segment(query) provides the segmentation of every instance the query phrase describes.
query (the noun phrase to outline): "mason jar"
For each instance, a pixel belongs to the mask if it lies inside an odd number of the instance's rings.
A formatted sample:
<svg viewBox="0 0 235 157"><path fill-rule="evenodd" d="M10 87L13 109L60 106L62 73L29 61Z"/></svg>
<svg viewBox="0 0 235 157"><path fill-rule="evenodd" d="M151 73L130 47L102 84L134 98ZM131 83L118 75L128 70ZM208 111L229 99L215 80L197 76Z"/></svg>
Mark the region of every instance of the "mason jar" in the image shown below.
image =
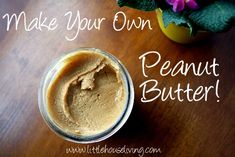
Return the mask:
<svg viewBox="0 0 235 157"><path fill-rule="evenodd" d="M38 99L39 109L44 120L51 130L61 137L69 141L77 143L93 143L98 142L104 140L108 138L117 132L125 123L130 115L133 107L134 99L134 89L132 80L127 70L124 66L116 57L111 54L96 48L80 48L72 52L65 54L58 58L53 61L46 69L42 77L40 85L38 92ZM88 52L96 54L101 56L108 60L117 67L119 71L118 71L121 78L123 87L123 91L125 95L125 101L123 101L123 108L122 110L113 124L110 124L110 127L103 131L99 133L90 135L84 135L72 132L67 129L58 123L51 112L55 112L49 110L50 106L48 99L48 93L49 87L55 80L57 76L64 67L69 65L63 64L67 59L75 57L84 52ZM100 115L104 114L106 113L103 113ZM105 91L108 92L110 91Z"/></svg>

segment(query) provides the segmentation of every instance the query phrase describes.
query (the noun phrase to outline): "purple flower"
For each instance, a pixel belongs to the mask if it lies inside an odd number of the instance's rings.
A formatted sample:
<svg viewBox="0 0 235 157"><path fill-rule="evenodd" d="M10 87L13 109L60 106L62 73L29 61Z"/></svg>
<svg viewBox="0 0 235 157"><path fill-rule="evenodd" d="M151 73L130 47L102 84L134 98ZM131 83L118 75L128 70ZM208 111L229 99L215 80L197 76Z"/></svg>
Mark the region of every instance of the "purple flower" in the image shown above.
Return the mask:
<svg viewBox="0 0 235 157"><path fill-rule="evenodd" d="M189 9L194 10L199 8L198 4L197 4L196 0L166 0L168 4L172 5L173 7L173 11L176 12L182 12L180 11L184 10L184 9L186 5Z"/></svg>

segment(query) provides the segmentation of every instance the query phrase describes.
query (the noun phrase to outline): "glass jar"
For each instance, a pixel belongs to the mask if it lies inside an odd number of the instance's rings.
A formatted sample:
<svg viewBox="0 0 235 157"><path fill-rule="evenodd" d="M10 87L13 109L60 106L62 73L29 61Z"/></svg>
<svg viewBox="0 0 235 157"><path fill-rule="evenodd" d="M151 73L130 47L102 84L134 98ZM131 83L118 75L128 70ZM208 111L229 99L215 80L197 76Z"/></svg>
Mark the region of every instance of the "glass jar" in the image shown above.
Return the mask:
<svg viewBox="0 0 235 157"><path fill-rule="evenodd" d="M128 118L132 110L134 101L134 89L133 85L132 80L127 70L121 62L114 56L108 53L98 49L94 48L79 48L77 50L67 54L65 54L60 57L51 63L44 73L42 78L41 81L38 93L38 102L40 111L43 118L51 130L53 130L56 134L69 141L71 141L77 143L92 143L101 141L106 139L113 135L115 133L124 125ZM48 87L58 73L61 69L63 65L63 61L69 56L71 56L75 55L80 52L84 52L82 51L88 51L93 53L97 53L105 57L106 57L115 63L119 68L122 79L124 83L124 89L126 93L126 100L124 105L124 109L115 124L112 125L112 127L105 131L101 133L95 135L89 136L83 136L76 134L75 134L68 132L62 128L54 121L52 117L48 111L47 96L47 91Z"/></svg>

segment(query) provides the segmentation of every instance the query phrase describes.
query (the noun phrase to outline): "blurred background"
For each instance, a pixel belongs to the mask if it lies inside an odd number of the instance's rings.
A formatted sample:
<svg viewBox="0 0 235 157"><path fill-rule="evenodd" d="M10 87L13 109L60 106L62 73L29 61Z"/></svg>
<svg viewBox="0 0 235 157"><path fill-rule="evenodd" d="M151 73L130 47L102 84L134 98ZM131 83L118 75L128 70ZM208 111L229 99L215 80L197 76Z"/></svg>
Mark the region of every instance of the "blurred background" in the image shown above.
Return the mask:
<svg viewBox="0 0 235 157"><path fill-rule="evenodd" d="M9 32L6 32L6 20L0 19L0 144L0 157L26 156L24 157L59 156L137 156L137 154L91 154L66 154L66 148L73 147L82 147L87 146L69 142L55 135L45 124L39 112L37 100L37 93L43 72L52 60L65 53L80 47L95 47L111 53L121 60L131 74L135 88L135 101L132 114L122 129L113 136L102 142L88 145L90 146L105 145L116 147L125 145L129 147L161 147L162 154L147 154L143 156L182 157L205 157L209 156L218 157L232 157L235 153L235 81L235 43L235 28L224 34L218 34L203 42L187 45L176 44L163 35L158 26L155 12L145 12L127 8L119 8L114 0L94 0L90 1L80 0L62 0L58 1L52 0L43 1L21 0L0 0L0 14L1 18L5 13L19 13L25 10L28 20L39 16L41 10L49 18L57 17L59 26L55 31L42 31L34 30L30 32L25 31L21 20L17 32L12 26ZM220 97L220 103L216 102L217 98L211 93L207 102L183 102L167 100L163 102L159 100L145 104L141 102L142 90L138 86L147 79L142 76L139 56L150 50L158 51L162 57L162 61L170 60L174 64L181 60L196 63L210 61L215 57L219 61ZM94 19L105 16L106 20L102 25L101 30L81 31L78 37L73 41L66 41L64 36L76 33L76 28L69 32L66 29L67 19L63 17L64 13L71 11L75 14L78 9L83 17ZM155 69L148 71L150 77L159 80L159 88L172 86L176 87L179 82L184 86L190 81L194 89L201 85L208 86L214 84L217 78L210 76L195 77L191 73L187 76L163 77L159 76L159 66ZM144 29L143 31L135 29L117 32L113 30L112 25L113 16L119 11L124 11L128 19L136 19L140 17L150 20L153 30ZM148 58L147 63L153 63L156 58Z"/></svg>

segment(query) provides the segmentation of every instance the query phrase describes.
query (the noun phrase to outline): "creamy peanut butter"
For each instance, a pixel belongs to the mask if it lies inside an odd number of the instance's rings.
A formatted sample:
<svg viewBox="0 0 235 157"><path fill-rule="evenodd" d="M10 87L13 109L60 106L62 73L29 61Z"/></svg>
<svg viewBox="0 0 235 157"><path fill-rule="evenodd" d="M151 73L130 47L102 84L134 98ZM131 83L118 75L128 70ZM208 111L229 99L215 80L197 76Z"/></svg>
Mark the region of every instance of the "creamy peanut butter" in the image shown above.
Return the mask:
<svg viewBox="0 0 235 157"><path fill-rule="evenodd" d="M61 128L66 132L67 132L83 136L92 136L104 132L110 128L118 121L124 110L126 103L126 95L124 83L119 68L116 63L104 55L89 51L84 50L64 57L59 70L51 82L46 92L48 112L52 120Z"/></svg>

